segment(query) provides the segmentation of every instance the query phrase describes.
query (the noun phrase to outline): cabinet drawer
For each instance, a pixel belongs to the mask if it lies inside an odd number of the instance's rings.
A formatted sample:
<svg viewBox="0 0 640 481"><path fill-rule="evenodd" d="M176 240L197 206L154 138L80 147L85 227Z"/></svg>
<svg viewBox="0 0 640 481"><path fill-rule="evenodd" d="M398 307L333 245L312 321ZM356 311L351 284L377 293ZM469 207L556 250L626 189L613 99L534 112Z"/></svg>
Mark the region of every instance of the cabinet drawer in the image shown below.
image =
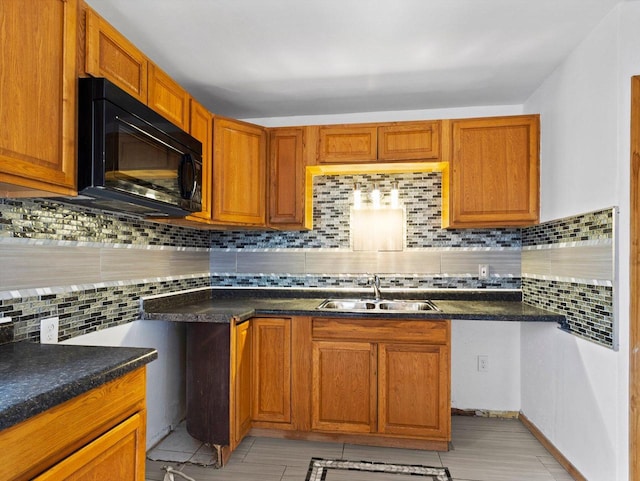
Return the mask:
<svg viewBox="0 0 640 481"><path fill-rule="evenodd" d="M449 340L449 321L409 320L369 319L323 318L313 318L312 323L312 339L338 339L347 340L378 341L425 342L432 344L446 344Z"/></svg>

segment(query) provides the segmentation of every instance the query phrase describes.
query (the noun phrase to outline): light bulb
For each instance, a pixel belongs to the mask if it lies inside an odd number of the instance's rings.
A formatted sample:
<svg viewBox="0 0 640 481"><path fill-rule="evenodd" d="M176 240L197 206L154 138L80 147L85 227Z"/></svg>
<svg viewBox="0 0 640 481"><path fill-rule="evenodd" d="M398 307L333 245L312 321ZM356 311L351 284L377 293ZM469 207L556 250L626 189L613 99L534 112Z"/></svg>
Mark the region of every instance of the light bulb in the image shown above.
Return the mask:
<svg viewBox="0 0 640 481"><path fill-rule="evenodd" d="M391 207L395 209L399 207L399 194L398 185L397 181L392 183L392 188L390 194L391 203Z"/></svg>
<svg viewBox="0 0 640 481"><path fill-rule="evenodd" d="M371 193L371 197L372 203L374 209L379 209L381 205L381 193L379 189L378 184L374 184L374 187Z"/></svg>
<svg viewBox="0 0 640 481"><path fill-rule="evenodd" d="M362 204L362 200L361 191L357 182L356 184L354 184L353 196L353 200L354 208L356 209L360 209Z"/></svg>

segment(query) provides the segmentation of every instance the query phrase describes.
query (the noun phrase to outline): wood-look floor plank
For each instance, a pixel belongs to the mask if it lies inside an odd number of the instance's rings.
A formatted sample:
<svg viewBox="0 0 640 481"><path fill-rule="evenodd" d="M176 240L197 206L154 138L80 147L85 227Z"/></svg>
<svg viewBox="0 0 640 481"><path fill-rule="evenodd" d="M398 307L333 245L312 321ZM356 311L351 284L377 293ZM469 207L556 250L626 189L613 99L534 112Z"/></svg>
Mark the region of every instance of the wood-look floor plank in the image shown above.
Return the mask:
<svg viewBox="0 0 640 481"><path fill-rule="evenodd" d="M335 443L247 437L232 455L228 464L222 469L189 465L173 466L199 481L255 481L304 481L311 457L347 459L404 464L419 464L429 466L443 466L449 468L454 481L565 481L572 481L571 477L537 440L519 420L460 416L454 416L452 420L453 450L442 452L377 447ZM375 481L371 473L350 473L334 471L327 477L327 481ZM163 481L164 471L160 470L165 463L148 461L146 481ZM185 449L192 450L194 445L187 443ZM386 472L384 480L393 480ZM401 481L402 477L394 477L393 481ZM164 444L178 450L174 444Z"/></svg>

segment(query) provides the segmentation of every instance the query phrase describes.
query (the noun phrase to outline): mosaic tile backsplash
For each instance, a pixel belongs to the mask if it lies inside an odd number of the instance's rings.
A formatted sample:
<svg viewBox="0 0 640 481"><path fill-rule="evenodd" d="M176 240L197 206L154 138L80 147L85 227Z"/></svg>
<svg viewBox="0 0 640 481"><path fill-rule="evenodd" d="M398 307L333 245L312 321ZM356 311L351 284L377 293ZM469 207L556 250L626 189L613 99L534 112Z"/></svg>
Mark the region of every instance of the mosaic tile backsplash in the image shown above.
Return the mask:
<svg viewBox="0 0 640 481"><path fill-rule="evenodd" d="M378 184L382 192L390 192L393 182L397 182L400 193L400 200L406 210L406 248L499 247L519 247L521 243L520 229L454 229L446 230L441 228L441 215L442 189L441 172L426 173L341 175L314 176L314 228L310 231L276 232L240 232L234 231L212 232L211 247L224 249L289 248L350 248L350 210L353 200L353 185L358 182L363 190L371 189L374 183Z"/></svg>
<svg viewBox="0 0 640 481"><path fill-rule="evenodd" d="M314 177L314 229L310 231L278 232L213 232L211 237L213 285L336 287L353 287L367 282L366 272L382 272L382 287L521 288L519 251L521 244L520 229L471 229L445 230L441 228L442 176L439 172L427 173L332 175ZM351 252L350 219L354 184L358 183L366 194L376 182L383 193L389 193L394 182L398 184L400 200L405 210L404 251L372 253L368 252ZM497 260L490 279L478 278L478 263L490 263ZM370 235L382 235L374 230ZM505 268L514 264L518 264L516 268Z"/></svg>
<svg viewBox="0 0 640 481"><path fill-rule="evenodd" d="M24 340L39 341L40 319L52 316L60 317L60 340L131 322L139 317L139 296L209 286L208 258L209 232L145 221L135 217L102 212L49 200L0 200L0 249L9 255L21 253L20 263L38 265L20 269L21 264L10 258L4 259L0 285L12 282L20 291L3 292L0 296L0 318L11 318L13 322L0 324L0 343ZM44 281L45 285L35 289L21 289L28 283L30 274L33 282ZM103 278L87 278L95 269ZM144 260L153 261L148 269L141 268ZM43 269L53 271L52 276L43 275ZM118 264L118 259L128 259L125 265ZM127 280L137 278L148 279L144 281ZM204 264L197 259L206 256ZM181 272L185 266L192 271ZM8 272L17 269L22 272Z"/></svg>
<svg viewBox="0 0 640 481"><path fill-rule="evenodd" d="M140 297L180 290L210 286L210 277L183 279L161 282L143 283L87 289L79 291L14 299L0 300L0 313L5 317L11 317L13 321L13 340L40 342L40 319L55 316L59 316L59 341L107 328L118 326L139 319Z"/></svg>
<svg viewBox="0 0 640 481"><path fill-rule="evenodd" d="M567 321L563 329L577 336L613 349L617 348L614 301L615 224L617 209L612 208L557 220L522 229L523 253L522 284L523 302L566 315ZM544 259L545 255L551 260L545 264Z"/></svg>
<svg viewBox="0 0 640 481"><path fill-rule="evenodd" d="M26 200L0 199L0 236L27 239L43 239L61 241L120 244L209 248L209 232L147 221L123 214L107 213L91 209L49 200Z"/></svg>
<svg viewBox="0 0 640 481"><path fill-rule="evenodd" d="M146 221L124 214L107 213L50 199L0 199L0 248L7 264L20 271L20 279L0 276L0 289L20 289L0 292L0 317L11 317L14 322L1 324L0 343L15 340L38 340L39 319L57 314L60 318L61 340L137 319L137 300L140 296L209 285L244 286L364 287L369 277L357 269L350 275L344 266L357 265L360 253L351 253L349 223L353 184L358 181L365 190L377 182L383 191L389 192L392 182L398 182L402 202L405 208L406 226L403 258L394 258L381 253L376 269L384 265L383 286L402 288L519 288L521 284L519 265L520 231L516 229L441 230L441 173L416 173L389 175L318 176L314 180L314 230L297 232L237 231L210 232ZM233 249L290 253L295 257L297 248L313 253L306 265L313 273L297 270L275 273L250 272L245 265L244 270L220 273L213 252ZM479 279L476 271L478 256L489 256L495 265L495 273L488 279ZM347 263L339 269L324 269L332 250L342 251ZM47 274L46 261L56 258L55 267ZM211 247L212 253L204 267L201 260ZM420 265L419 270L407 266ZM38 269L31 271L34 262ZM16 254L21 260L12 259Z"/></svg>

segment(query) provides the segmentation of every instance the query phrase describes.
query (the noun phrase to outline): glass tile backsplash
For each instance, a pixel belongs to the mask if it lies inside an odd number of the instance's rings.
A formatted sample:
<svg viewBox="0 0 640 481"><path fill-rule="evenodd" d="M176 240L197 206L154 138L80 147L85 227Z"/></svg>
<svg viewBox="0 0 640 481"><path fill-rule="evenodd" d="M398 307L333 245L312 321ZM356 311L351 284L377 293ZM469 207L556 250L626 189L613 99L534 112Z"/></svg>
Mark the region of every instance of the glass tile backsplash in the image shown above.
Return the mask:
<svg viewBox="0 0 640 481"><path fill-rule="evenodd" d="M371 272L380 273L383 287L460 288L520 288L520 254L521 238L519 229L456 229L446 230L441 228L442 177L440 172L424 173L342 175L314 176L313 230L288 232L249 232L239 231L211 232L211 268L213 285L338 287L353 287L365 285ZM361 187L365 204L375 183L383 193L382 206L388 205L391 187L397 184L405 217L403 249L387 251L353 251L350 226L353 202L353 188L356 183ZM489 279L479 279L478 264L492 265ZM368 236L384 235L383 229L372 226Z"/></svg>
<svg viewBox="0 0 640 481"><path fill-rule="evenodd" d="M610 208L543 223L523 229L522 274L523 302L565 315L567 320L564 329L575 335L606 347L616 349L618 343L615 318L614 294L615 282L615 229L617 208Z"/></svg>
<svg viewBox="0 0 640 481"><path fill-rule="evenodd" d="M390 175L317 176L314 180L314 230L286 232L260 231L205 231L146 221L131 216L106 213L51 200L0 200L0 263L19 270L0 269L0 317L11 317L13 322L2 324L0 343L16 340L38 340L39 319L59 315L61 340L97 330L137 320L139 296L206 286L320 287L324 288L365 287L369 272L380 272L384 288L523 288L526 302L567 314L572 333L610 347L615 345L612 280L606 278L609 247L613 245L613 209L524 229L476 229L444 230L440 228L441 180L440 173L406 173ZM349 224L353 185L357 181L365 192L375 183L387 194L393 182L397 182L406 220L403 250L394 252L352 252ZM598 264L577 266L576 272L585 272L594 279L567 280L564 276L572 273L571 248L574 253L597 252ZM479 279L478 264L490 264L490 278ZM562 266L562 276L553 275L553 266ZM589 308L590 316L579 314ZM598 300L588 305L586 298Z"/></svg>

